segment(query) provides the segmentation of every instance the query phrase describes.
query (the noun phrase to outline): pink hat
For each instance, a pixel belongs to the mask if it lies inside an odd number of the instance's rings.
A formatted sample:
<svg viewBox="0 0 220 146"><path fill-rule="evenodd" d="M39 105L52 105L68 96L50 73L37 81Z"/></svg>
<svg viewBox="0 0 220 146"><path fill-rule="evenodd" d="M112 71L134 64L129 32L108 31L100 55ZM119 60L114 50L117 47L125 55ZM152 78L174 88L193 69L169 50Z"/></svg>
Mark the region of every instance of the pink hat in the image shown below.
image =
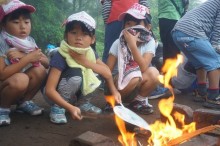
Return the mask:
<svg viewBox="0 0 220 146"><path fill-rule="evenodd" d="M88 14L84 11L82 11L71 15L67 18L68 19L64 21L63 25L65 25L70 22L75 21L79 21L85 24L85 25L90 31L96 28L96 23L94 19Z"/></svg>
<svg viewBox="0 0 220 146"><path fill-rule="evenodd" d="M121 21L123 20L126 14L129 14L134 17L138 19L146 19L146 14L148 14L149 16L150 12L149 9L146 7L137 3L136 3L130 7L127 11L120 14L118 20Z"/></svg>
<svg viewBox="0 0 220 146"><path fill-rule="evenodd" d="M30 13L34 12L36 10L33 6L29 5L26 4L18 0L11 0L9 3L1 5L0 8L0 20L1 22L3 18L10 13L16 10L21 8L26 9L29 11L30 11Z"/></svg>

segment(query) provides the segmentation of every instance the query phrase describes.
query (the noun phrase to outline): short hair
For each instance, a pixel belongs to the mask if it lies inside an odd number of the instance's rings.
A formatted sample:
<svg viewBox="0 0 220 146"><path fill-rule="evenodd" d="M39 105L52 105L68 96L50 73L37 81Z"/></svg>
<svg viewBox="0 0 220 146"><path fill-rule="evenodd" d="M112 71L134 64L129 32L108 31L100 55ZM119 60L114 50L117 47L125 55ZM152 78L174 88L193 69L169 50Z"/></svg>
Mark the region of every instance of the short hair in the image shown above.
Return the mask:
<svg viewBox="0 0 220 146"><path fill-rule="evenodd" d="M95 35L95 29L94 29L91 31L89 30L83 22L77 21L72 21L68 23L67 23L65 27L64 36L65 38L65 35L73 29L76 24L80 25L82 29L83 32L86 32L90 35L88 36L92 36L91 37Z"/></svg>
<svg viewBox="0 0 220 146"><path fill-rule="evenodd" d="M81 27L83 32L87 32L91 38L92 37L95 35L95 29L94 29L91 31L89 30L83 22L77 21L72 21L68 23L67 23L65 27L64 36L64 40L68 32L71 32L69 31L73 30L74 26L77 24L79 24ZM92 44L91 45L92 49L96 51L96 42Z"/></svg>
<svg viewBox="0 0 220 146"><path fill-rule="evenodd" d="M4 25L4 23L5 25L7 21L15 20L19 18L21 16L22 16L26 19L31 19L31 14L29 10L25 9L21 9L23 8L19 9L18 9L10 13L4 17L1 23Z"/></svg>
<svg viewBox="0 0 220 146"><path fill-rule="evenodd" d="M138 22L137 23L138 26L142 20L143 20L145 25L151 24L151 15L147 14L146 17L146 19L142 19L138 19L129 14L126 14L124 18L124 23L130 21Z"/></svg>

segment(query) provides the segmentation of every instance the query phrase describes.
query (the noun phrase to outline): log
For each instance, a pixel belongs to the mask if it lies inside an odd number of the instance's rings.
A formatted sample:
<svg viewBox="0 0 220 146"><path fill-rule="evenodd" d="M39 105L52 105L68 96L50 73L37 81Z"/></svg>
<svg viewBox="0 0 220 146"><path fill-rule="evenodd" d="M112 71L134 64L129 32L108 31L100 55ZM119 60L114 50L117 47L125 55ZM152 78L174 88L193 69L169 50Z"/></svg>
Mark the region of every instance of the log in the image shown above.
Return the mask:
<svg viewBox="0 0 220 146"><path fill-rule="evenodd" d="M167 146L174 146L190 139L196 136L207 132L213 130L217 128L220 128L220 126L218 125L212 125L205 127L197 130L193 132L185 134L181 136L171 140L167 143Z"/></svg>

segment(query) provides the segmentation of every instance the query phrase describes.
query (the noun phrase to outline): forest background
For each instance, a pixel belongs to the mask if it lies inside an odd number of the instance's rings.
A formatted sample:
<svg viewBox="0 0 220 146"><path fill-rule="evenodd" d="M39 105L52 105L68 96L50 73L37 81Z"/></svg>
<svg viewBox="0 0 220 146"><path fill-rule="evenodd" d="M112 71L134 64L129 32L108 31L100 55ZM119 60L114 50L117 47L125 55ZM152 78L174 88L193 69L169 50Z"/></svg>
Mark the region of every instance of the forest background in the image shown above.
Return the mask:
<svg viewBox="0 0 220 146"><path fill-rule="evenodd" d="M36 8L36 12L32 16L32 30L31 35L35 40L40 48L45 51L47 45L50 44L57 46L63 38L64 29L62 26L62 24L67 17L72 14L81 11L85 11L91 15L95 19L97 24L96 35L96 48L99 55L101 56L104 48L104 28L105 26L103 22L101 10L103 6L100 4L100 0L21 0L24 2L32 5ZM153 31L158 40L160 40L159 34L158 19L158 0L148 0L150 5L152 20ZM206 0L190 0L189 10L196 7Z"/></svg>

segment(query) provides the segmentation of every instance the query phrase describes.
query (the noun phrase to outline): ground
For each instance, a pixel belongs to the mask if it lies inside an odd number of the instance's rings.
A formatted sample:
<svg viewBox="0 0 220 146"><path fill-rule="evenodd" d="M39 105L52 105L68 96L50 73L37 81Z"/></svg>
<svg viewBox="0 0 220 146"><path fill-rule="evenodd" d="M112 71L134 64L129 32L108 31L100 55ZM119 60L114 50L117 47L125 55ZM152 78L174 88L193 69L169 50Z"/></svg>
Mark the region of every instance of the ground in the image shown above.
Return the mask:
<svg viewBox="0 0 220 146"><path fill-rule="evenodd" d="M114 119L113 115L109 115L105 114L96 119L90 119L86 118L80 121L72 120L70 116L67 113L68 119L68 123L64 125L58 125L52 124L49 120L49 106L44 100L40 92L35 96L34 101L44 108L44 114L39 116L31 116L24 114L12 112L10 116L12 121L10 126L0 127L0 146L68 146L71 140L83 133L87 131L95 132L101 134L110 138L114 141L116 146L120 145L117 139L118 135L120 134L116 125ZM198 108L203 108L200 103L196 103L192 101L192 95L188 94L182 95L184 94L179 94L175 96L175 103L179 103L181 104L190 106L194 110ZM158 101L161 99L154 99L149 102L154 105L154 113L150 115L139 115L143 118L150 124L155 122L160 116L158 109ZM99 107L103 108L105 104L103 92L99 89L94 95L93 103Z"/></svg>

